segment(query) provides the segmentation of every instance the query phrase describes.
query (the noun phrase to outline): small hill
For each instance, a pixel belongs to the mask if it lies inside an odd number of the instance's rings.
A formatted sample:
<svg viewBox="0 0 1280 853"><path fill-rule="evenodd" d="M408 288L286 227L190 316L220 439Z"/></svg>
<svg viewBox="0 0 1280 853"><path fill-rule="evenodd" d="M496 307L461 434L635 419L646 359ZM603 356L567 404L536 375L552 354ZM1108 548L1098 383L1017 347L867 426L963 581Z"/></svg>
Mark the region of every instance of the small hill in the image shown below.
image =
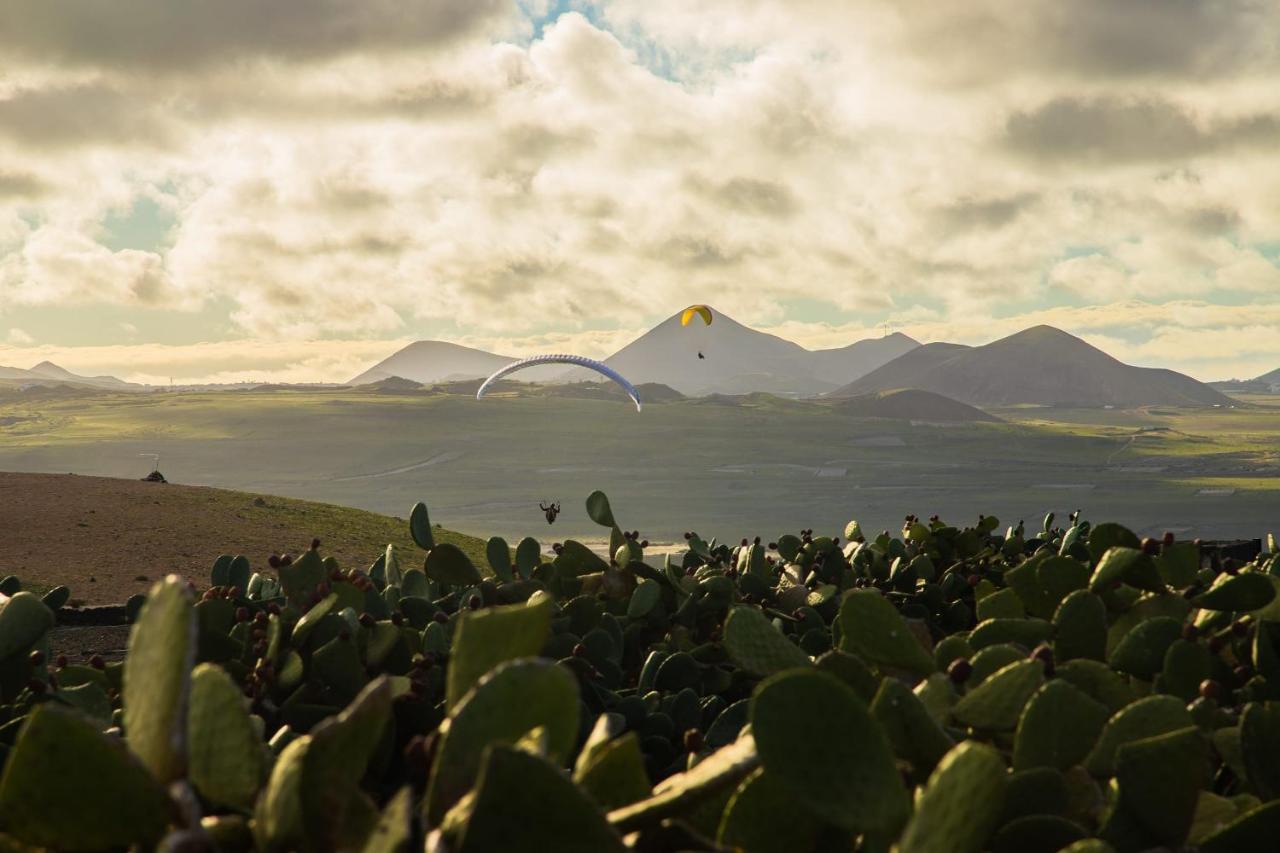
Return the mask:
<svg viewBox="0 0 1280 853"><path fill-rule="evenodd" d="M835 397L854 396L877 391L914 387L920 376L972 348L964 345L940 342L923 345L904 354L830 394Z"/></svg>
<svg viewBox="0 0 1280 853"><path fill-rule="evenodd" d="M363 392L389 394L401 394L425 391L425 386L420 383L397 376L391 376L386 378L372 382L361 384L358 389Z"/></svg>
<svg viewBox="0 0 1280 853"><path fill-rule="evenodd" d="M144 386L124 381L110 375L86 376L73 373L49 361L43 361L30 369L29 373L36 377L40 377L48 379L92 386L108 390L142 390Z"/></svg>
<svg viewBox="0 0 1280 853"><path fill-rule="evenodd" d="M977 406L1032 405L1137 407L1151 405L1196 406L1233 405L1232 399L1191 377L1166 369L1144 368L1127 365L1078 338L1050 326L1037 326L977 348L933 345L914 350L834 392L832 396L852 396L904 387L931 391Z"/></svg>
<svg viewBox="0 0 1280 853"><path fill-rule="evenodd" d="M298 552L319 536L324 554L336 556L342 566L367 568L389 542L406 549L408 555L421 553L409 538L407 521L345 507L203 487L71 475L0 473L0 517L5 523L0 540L0 576L15 574L28 586L69 586L73 598L91 604L120 603L170 572L185 576L201 587L207 586L212 561L222 553L247 555L255 571L266 569L266 559L272 552ZM459 545L479 567L485 565L483 540L437 529L437 540Z"/></svg>
<svg viewBox="0 0 1280 853"><path fill-rule="evenodd" d="M884 337L861 340L840 348L811 351L803 360L807 368L818 380L839 386L858 378L907 353L920 347L921 343L902 333L896 332Z"/></svg>
<svg viewBox="0 0 1280 853"><path fill-rule="evenodd" d="M577 382L539 386L536 390L527 392L553 397L612 400L630 403L630 399L616 383L606 382ZM666 385L658 383L640 383L636 387L643 404L675 401L685 399L683 395ZM515 383L500 383L504 386L519 389Z"/></svg>
<svg viewBox="0 0 1280 853"><path fill-rule="evenodd" d="M442 341L418 341L407 346L350 380L349 385L364 385L393 377L397 377L426 385L487 377L501 367L512 362L514 358Z"/></svg>
<svg viewBox="0 0 1280 853"><path fill-rule="evenodd" d="M147 391L147 386L124 381L112 376L84 376L73 373L49 361L44 361L29 369L0 366L0 380L10 384L51 387L68 386L114 391Z"/></svg>
<svg viewBox="0 0 1280 853"><path fill-rule="evenodd" d="M870 393L842 400L836 407L838 412L856 417L948 423L1003 422L1000 418L969 405L932 392L915 389L899 389L887 391Z"/></svg>

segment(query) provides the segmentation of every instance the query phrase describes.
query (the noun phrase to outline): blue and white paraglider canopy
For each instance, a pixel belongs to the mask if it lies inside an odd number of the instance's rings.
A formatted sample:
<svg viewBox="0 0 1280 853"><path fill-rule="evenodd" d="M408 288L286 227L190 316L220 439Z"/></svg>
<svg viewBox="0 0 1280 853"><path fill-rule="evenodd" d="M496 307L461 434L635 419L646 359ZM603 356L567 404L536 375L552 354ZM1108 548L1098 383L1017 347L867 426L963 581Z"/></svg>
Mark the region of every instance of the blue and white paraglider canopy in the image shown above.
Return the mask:
<svg viewBox="0 0 1280 853"><path fill-rule="evenodd" d="M623 388L634 403L638 412L642 410L641 401L636 387L619 373L604 363L586 357L568 354L549 354L525 358L507 365L490 375L479 388L476 395L477 400L481 399L492 384L510 374L528 367L546 364L559 363L570 364L591 369L611 379Z"/></svg>

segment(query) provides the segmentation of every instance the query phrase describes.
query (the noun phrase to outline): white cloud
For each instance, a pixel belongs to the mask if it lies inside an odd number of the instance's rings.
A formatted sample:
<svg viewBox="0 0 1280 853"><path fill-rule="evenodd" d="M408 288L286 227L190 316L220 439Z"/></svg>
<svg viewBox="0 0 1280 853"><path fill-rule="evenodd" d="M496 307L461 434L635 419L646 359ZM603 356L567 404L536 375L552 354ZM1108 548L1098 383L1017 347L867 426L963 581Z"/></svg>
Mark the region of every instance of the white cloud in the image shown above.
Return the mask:
<svg viewBox="0 0 1280 853"><path fill-rule="evenodd" d="M1280 10L1251 0L1212 4L1000 2L953 4L755 0L606 0L587 15L566 13L526 45L506 40L533 30L502 3L341 4L288 0L276 21L255 28L252 10L200 28L167 6L141 34L119 32L138 10L106 20L100 10L20 0L0 43L15 70L0 85L0 197L21 203L0 207L0 303L80 309L98 303L205 310L230 305L231 336L251 339L402 338L418 327L462 328L463 342L575 344L597 355L691 300L709 301L741 320L840 345L848 329L874 330L884 317L937 338L979 340L1033 315L1106 324L1092 308L1142 302L1171 330L1199 327L1201 320L1168 318L1163 304L1196 304L1198 315L1237 329L1213 307L1264 314L1280 291L1280 271L1261 247L1280 240L1280 168L1270 136L1280 112L1273 85ZM162 198L175 223L155 248L111 250L103 244L103 223L139 197ZM825 326L802 321L791 307L800 299L831 303L858 320ZM1220 368L1214 349L1198 343L1168 357L1204 375ZM1251 333L1234 339L1260 360L1271 354ZM1153 358L1166 350L1125 347L1134 357ZM296 376L308 370L291 361L274 368ZM550 7L540 0L520 7L543 15Z"/></svg>
<svg viewBox="0 0 1280 853"><path fill-rule="evenodd" d="M9 343L16 346L26 346L34 343L34 338L28 333L22 329L14 327L9 329L6 338Z"/></svg>

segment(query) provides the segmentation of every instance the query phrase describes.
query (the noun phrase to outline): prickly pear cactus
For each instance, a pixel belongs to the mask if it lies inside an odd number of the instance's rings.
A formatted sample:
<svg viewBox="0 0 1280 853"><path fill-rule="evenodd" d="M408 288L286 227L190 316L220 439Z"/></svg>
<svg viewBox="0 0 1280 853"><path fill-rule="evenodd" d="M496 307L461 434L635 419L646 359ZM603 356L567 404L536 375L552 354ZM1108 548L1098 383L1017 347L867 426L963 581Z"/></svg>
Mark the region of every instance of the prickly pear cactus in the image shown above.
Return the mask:
<svg viewBox="0 0 1280 853"><path fill-rule="evenodd" d="M686 549L652 565L638 531L622 531L607 498L598 491L586 500L587 517L611 532L606 550L566 540L545 560L537 541L490 538L478 563L438 537L422 504L410 514L410 533L426 558L389 546L364 569L342 567L315 544L296 558L219 557L198 602L185 582L170 578L130 602L131 641L124 663L71 664L53 657L50 637L70 591L32 595L13 577L0 584L0 847L82 850L216 845L219 850L431 849L684 850L738 847L750 851L1064 850L1089 853L1195 848L1208 853L1273 849L1280 830L1280 612L1274 555L1247 563L1202 560L1196 543L1143 540L1120 525L1048 515L1038 533L985 516L966 528L910 516L897 537L849 524L840 540L808 529L725 541L688 531Z"/></svg>

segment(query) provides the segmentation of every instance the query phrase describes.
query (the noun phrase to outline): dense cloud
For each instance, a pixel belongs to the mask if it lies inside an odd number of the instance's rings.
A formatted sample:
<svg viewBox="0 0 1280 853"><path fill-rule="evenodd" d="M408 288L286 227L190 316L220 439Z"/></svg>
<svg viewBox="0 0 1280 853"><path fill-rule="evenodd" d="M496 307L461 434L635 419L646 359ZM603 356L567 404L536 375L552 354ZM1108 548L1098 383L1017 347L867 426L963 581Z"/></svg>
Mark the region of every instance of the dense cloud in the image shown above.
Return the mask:
<svg viewBox="0 0 1280 853"><path fill-rule="evenodd" d="M506 0L275 0L129 0L115 3L98 0L8 0L0 6L0 50L37 60L144 70L192 70L216 63L262 58L301 61L382 49L429 48L463 35L510 12L512 4Z"/></svg>
<svg viewBox="0 0 1280 853"><path fill-rule="evenodd" d="M996 330L1055 320L1137 357L1156 355L1097 326L1111 305L1235 306L1219 328L1242 328L1280 303L1276 245L1280 242L1280 102L1275 93L1280 9L1264 2L983 0L968 3L790 0L599 0L552 20L519 19L508 2L296 0L209 3L9 0L0 12L0 337L8 324L41 341L38 307L195 311L223 336L257 339L450 337L514 353L551 345L602 354L693 298L815 345L844 344L888 321L921 336L984 341ZM1204 335L1175 356L1202 374L1226 369ZM1190 322L1168 311L1152 315L1151 341ZM1280 360L1280 344L1249 336L1257 365Z"/></svg>
<svg viewBox="0 0 1280 853"><path fill-rule="evenodd" d="M1280 114L1257 114L1213 120L1201 119L1173 102L1154 98L1123 99L1107 96L1090 99L1059 97L1031 111L1014 113L1008 120L1005 131L1008 143L1017 150L1038 158L1090 161L1099 166L1142 160L1165 162L1243 146L1262 146L1274 150L1280 140Z"/></svg>

